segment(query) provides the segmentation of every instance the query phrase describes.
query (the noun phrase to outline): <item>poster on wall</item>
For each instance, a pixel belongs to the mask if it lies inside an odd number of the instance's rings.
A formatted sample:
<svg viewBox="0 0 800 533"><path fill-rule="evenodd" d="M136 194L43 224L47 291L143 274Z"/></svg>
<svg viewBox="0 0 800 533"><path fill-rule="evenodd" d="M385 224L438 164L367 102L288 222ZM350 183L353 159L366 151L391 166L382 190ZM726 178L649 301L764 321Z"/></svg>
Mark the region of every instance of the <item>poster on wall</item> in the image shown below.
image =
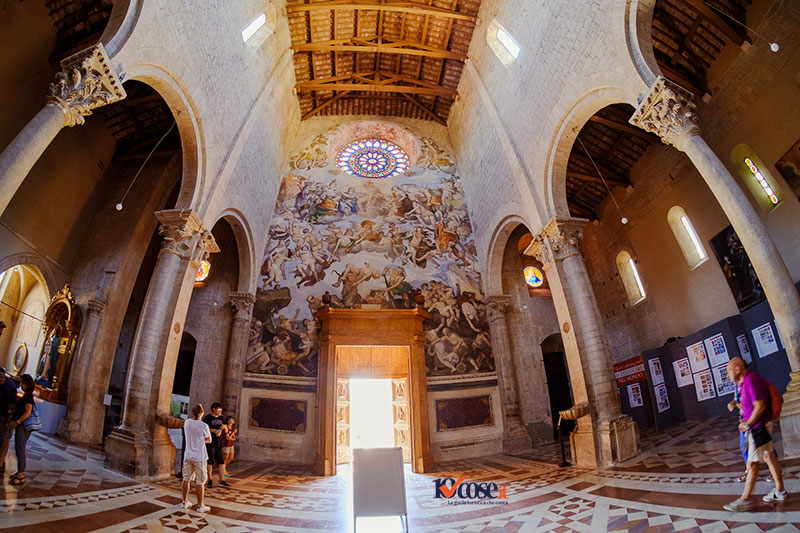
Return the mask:
<svg viewBox="0 0 800 533"><path fill-rule="evenodd" d="M665 384L655 385L654 389L656 398L657 409L659 413L663 412L669 409L670 405L668 395L667 388Z"/></svg>
<svg viewBox="0 0 800 533"><path fill-rule="evenodd" d="M631 407L642 407L643 403L641 388L639 383L635 383L627 386L628 392L629 402Z"/></svg>
<svg viewBox="0 0 800 533"><path fill-rule="evenodd" d="M774 332L770 323L769 322L752 330L753 337L759 357L763 358L778 351L778 344Z"/></svg>
<svg viewBox="0 0 800 533"><path fill-rule="evenodd" d="M686 348L692 372L692 373L696 373L708 368L709 368L708 360L703 342L701 341Z"/></svg>
<svg viewBox="0 0 800 533"><path fill-rule="evenodd" d="M711 370L706 370L693 375L697 398L698 401L703 401L716 397L715 387L712 376Z"/></svg>
<svg viewBox="0 0 800 533"><path fill-rule="evenodd" d="M716 392L719 397L727 394L733 394L735 391L735 383L729 379L727 371L727 365L721 365L713 369L714 380L716 385Z"/></svg>
<svg viewBox="0 0 800 533"><path fill-rule="evenodd" d="M737 342L739 347L739 351L742 357L748 364L752 363L752 357L746 337L743 333L742 335L737 336Z"/></svg>
<svg viewBox="0 0 800 533"><path fill-rule="evenodd" d="M678 387L683 387L691 385L693 382L692 374L689 361L689 358L684 358L673 362L674 371Z"/></svg>
<svg viewBox="0 0 800 533"><path fill-rule="evenodd" d="M765 296L757 275L738 236L730 225L709 241L710 245L726 279L739 310L742 311L764 300Z"/></svg>
<svg viewBox="0 0 800 533"><path fill-rule="evenodd" d="M725 364L729 361L729 354L722 334L721 333L704 340L704 345L706 349L711 367L714 367Z"/></svg>
<svg viewBox="0 0 800 533"><path fill-rule="evenodd" d="M659 384L664 383L664 376L660 360L656 358L648 361L652 378L654 384Z"/></svg>

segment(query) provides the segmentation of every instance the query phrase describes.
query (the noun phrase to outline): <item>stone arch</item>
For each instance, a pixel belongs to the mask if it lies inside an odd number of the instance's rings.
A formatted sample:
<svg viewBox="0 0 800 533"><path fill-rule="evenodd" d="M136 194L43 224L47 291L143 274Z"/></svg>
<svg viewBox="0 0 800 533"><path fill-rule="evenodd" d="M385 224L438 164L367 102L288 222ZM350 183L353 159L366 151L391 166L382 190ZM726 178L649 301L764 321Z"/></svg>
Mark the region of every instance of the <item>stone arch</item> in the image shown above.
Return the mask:
<svg viewBox="0 0 800 533"><path fill-rule="evenodd" d="M44 257L34 252L22 252L10 255L0 260L0 273L18 265L25 265L34 267L32 271L42 285L46 287L49 297L57 293L60 289L57 285L51 269Z"/></svg>
<svg viewBox="0 0 800 533"><path fill-rule="evenodd" d="M510 235L519 225L523 225L530 229L530 225L522 216L515 214L507 214L498 223L494 225L495 228L491 236L486 255L486 285L485 289L487 295L503 295L502 276L502 270L504 254Z"/></svg>
<svg viewBox="0 0 800 533"><path fill-rule="evenodd" d="M573 105L569 106L559 121L559 126L555 131L551 141L545 169L545 198L547 214L545 221L555 217L571 217L566 200L566 170L571 150L583 125L597 112L610 105L620 103L630 104L636 107L638 97L629 90L618 86L603 86L589 91L579 98Z"/></svg>
<svg viewBox="0 0 800 533"><path fill-rule="evenodd" d="M152 87L164 100L172 113L180 135L182 152L182 174L180 191L174 209L191 209L198 205L204 188L206 159L205 141L198 111L187 89L175 74L156 64L143 62L134 65L126 71L127 79L139 81Z"/></svg>
<svg viewBox="0 0 800 533"><path fill-rule="evenodd" d="M238 260L239 268L237 288L237 292L247 292L253 294L255 293L258 277L256 269L257 261L255 254L256 249L252 229L247 219L238 209L230 208L224 210L211 226L212 228L220 219L224 219L229 224L233 231L236 241L238 252Z"/></svg>
<svg viewBox="0 0 800 533"><path fill-rule="evenodd" d="M654 54L652 42L652 23L657 0L632 0L627 3L625 17L625 29L627 46L632 61L637 72L648 87L653 85L661 73Z"/></svg>
<svg viewBox="0 0 800 533"><path fill-rule="evenodd" d="M107 25L100 39L104 46L109 57L113 58L124 45L132 33L135 26L138 21L141 10L142 0L122 0L113 2L111 14Z"/></svg>

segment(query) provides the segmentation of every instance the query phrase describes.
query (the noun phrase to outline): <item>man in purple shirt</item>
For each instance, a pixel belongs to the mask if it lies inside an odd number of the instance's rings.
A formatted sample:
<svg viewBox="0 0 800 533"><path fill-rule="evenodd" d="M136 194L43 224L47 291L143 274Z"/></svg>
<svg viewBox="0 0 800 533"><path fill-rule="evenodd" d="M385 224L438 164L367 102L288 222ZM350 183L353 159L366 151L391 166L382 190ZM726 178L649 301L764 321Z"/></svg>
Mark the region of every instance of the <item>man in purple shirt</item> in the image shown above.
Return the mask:
<svg viewBox="0 0 800 533"><path fill-rule="evenodd" d="M761 499L765 502L780 502L785 500L787 496L784 488L780 463L773 451L771 431L771 396L768 383L759 375L746 369L744 361L739 356L728 361L727 369L728 377L739 386L741 391L741 421L738 429L746 434L748 451L747 462L747 477L744 489L741 497L723 507L730 511L745 511L753 507L750 498L758 478L759 462L766 462L776 483L776 487Z"/></svg>

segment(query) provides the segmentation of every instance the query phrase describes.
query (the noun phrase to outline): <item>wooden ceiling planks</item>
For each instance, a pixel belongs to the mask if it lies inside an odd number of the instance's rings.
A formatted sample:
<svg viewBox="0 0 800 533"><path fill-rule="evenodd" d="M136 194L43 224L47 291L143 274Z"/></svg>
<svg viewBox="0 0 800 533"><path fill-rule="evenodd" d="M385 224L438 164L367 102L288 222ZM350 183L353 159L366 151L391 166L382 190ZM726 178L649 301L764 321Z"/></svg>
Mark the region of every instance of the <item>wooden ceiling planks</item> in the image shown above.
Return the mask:
<svg viewBox="0 0 800 533"><path fill-rule="evenodd" d="M457 96L457 89L476 21L480 0L321 0L288 0L287 6L296 77L296 88L303 119L316 115L370 114L425 119L445 124L452 104Z"/></svg>

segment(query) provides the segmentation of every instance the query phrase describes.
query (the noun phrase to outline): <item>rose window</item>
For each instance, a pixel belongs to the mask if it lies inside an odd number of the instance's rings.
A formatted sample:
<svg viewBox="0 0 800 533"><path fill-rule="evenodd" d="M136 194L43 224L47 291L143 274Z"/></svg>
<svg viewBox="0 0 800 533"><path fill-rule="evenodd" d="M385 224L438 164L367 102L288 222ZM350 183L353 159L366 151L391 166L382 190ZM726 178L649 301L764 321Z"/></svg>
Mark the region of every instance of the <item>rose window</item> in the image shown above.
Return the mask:
<svg viewBox="0 0 800 533"><path fill-rule="evenodd" d="M342 170L350 174L366 178L387 178L405 172L409 166L409 160L407 155L400 147L388 141L376 139L365 139L350 143L341 149L336 158L336 165Z"/></svg>

